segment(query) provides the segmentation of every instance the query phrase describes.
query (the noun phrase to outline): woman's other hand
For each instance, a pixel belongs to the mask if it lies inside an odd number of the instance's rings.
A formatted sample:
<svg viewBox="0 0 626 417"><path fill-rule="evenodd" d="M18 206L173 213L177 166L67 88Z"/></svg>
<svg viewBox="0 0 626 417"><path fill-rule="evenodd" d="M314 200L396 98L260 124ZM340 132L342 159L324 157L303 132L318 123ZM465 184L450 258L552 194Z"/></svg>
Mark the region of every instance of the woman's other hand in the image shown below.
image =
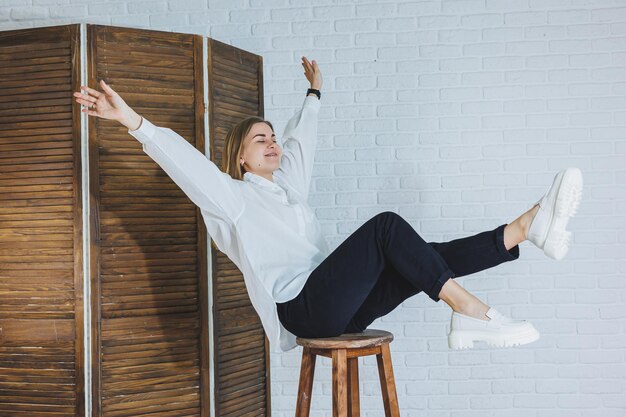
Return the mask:
<svg viewBox="0 0 626 417"><path fill-rule="evenodd" d="M302 58L302 64L304 68L305 72L304 72L307 79L310 83L313 89L321 90L323 82L322 75L320 70L315 60L312 61L312 64L304 55Z"/></svg>
<svg viewBox="0 0 626 417"><path fill-rule="evenodd" d="M87 106L81 110L90 116L94 116L117 121L124 125L131 130L137 129L141 123L141 117L122 99L120 95L116 92L102 80L100 82L103 92L85 86L81 86L81 91L86 91L86 93L78 92L74 92L73 95L77 102L85 106Z"/></svg>

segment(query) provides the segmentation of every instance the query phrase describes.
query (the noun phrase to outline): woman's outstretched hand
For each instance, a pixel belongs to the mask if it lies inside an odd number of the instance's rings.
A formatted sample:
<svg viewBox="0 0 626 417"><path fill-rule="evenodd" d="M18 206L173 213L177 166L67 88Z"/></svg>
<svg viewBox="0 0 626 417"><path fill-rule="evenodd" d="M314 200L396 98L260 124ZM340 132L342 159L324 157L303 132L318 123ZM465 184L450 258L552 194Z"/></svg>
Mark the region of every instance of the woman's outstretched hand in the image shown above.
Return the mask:
<svg viewBox="0 0 626 417"><path fill-rule="evenodd" d="M141 117L122 99L120 95L116 92L102 80L99 82L104 92L100 92L86 86L81 86L81 90L86 92L86 94L81 92L74 92L72 96L76 97L76 102L86 106L81 110L90 116L94 116L117 121L124 125L131 130L137 129L141 123Z"/></svg>
<svg viewBox="0 0 626 417"><path fill-rule="evenodd" d="M304 67L306 77L311 84L311 88L319 90L321 89L323 82L322 75L320 70L315 60L312 61L312 64L304 55L302 58L302 64Z"/></svg>

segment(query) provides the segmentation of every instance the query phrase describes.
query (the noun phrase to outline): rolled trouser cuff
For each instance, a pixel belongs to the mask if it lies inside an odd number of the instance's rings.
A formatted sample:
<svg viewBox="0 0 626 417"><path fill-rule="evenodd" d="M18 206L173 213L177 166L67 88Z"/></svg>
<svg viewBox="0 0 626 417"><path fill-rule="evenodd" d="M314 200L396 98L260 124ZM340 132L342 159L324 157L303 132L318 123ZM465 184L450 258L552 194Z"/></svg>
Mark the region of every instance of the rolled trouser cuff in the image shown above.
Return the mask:
<svg viewBox="0 0 626 417"><path fill-rule="evenodd" d="M519 258L519 245L516 245L509 250L507 250L504 241L504 230L507 225L508 224L504 224L495 229L496 243L497 250L501 254L503 259L507 261L515 260Z"/></svg>
<svg viewBox="0 0 626 417"><path fill-rule="evenodd" d="M430 298L436 302L440 301L439 294L444 284L450 279L455 277L454 272L450 269L445 270L433 284L431 288L426 292Z"/></svg>

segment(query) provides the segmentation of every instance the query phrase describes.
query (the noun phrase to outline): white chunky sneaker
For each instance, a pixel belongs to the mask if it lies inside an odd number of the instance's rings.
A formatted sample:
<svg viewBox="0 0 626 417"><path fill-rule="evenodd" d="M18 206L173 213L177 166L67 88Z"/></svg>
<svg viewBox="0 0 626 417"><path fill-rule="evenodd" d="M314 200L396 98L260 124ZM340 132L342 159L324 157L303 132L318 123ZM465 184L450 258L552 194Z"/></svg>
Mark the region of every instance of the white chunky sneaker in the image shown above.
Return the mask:
<svg viewBox="0 0 626 417"><path fill-rule="evenodd" d="M548 257L558 260L562 259L568 251L571 234L566 228L569 218L575 215L582 195L583 182L581 169L575 168L567 168L557 173L551 186L545 195L537 202L539 208L531 223L528 233L528 240L541 249Z"/></svg>
<svg viewBox="0 0 626 417"><path fill-rule="evenodd" d="M489 346L500 347L507 347L526 344L539 340L540 334L531 323L524 320L514 320L502 314L493 308L490 308L486 314L491 320L484 320L475 318L453 311L451 319L450 332L448 335L448 344L451 349L460 349L473 348L476 341L485 341Z"/></svg>

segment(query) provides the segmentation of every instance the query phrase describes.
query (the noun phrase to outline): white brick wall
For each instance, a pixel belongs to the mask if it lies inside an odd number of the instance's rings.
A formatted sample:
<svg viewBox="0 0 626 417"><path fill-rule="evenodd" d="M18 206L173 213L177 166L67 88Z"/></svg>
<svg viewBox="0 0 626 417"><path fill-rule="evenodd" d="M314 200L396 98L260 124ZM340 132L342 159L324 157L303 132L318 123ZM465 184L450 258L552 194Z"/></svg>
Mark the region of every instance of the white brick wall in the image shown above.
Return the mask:
<svg viewBox="0 0 626 417"><path fill-rule="evenodd" d="M626 417L626 166L626 10L624 0L500 0L366 1L296 0L120 1L101 4L94 0L3 0L0 4L0 26L3 30L80 22L120 25L203 34L264 56L266 117L280 130L301 101L308 84L301 71L300 56L318 60L324 76L319 143L310 198L333 248L365 221L381 211L392 210L404 216L428 242L464 237L511 221L540 197L559 168L579 166L585 175L584 200L571 224L575 239L566 260L555 263L525 241L521 246L521 259L458 281L487 303L512 316L532 320L543 336L533 345L507 349L480 348L464 352L449 351L446 339L450 309L420 293L370 327L390 330L396 335L391 347L402 416L413 417ZM293 416L301 350L272 356L273 416ZM363 417L382 416L382 404L374 357L361 358L361 397ZM330 359L318 358L311 417L331 416Z"/></svg>

